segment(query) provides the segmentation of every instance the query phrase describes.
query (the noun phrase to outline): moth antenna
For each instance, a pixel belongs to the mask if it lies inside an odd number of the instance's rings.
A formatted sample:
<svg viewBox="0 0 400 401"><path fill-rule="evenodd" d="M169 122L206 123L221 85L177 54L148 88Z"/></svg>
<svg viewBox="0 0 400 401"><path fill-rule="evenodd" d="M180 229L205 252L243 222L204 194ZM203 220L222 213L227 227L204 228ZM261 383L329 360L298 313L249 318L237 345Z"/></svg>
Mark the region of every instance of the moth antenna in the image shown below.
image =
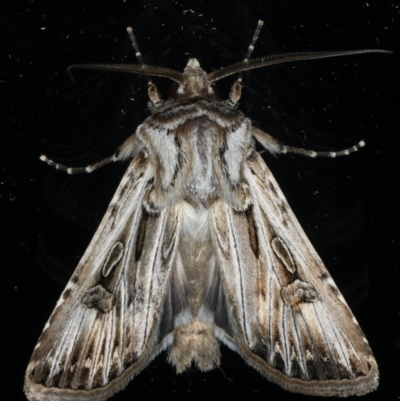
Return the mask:
<svg viewBox="0 0 400 401"><path fill-rule="evenodd" d="M393 54L393 52L379 49L365 49L361 50L341 51L300 52L287 53L268 56L263 58L249 60L237 63L231 65L212 72L208 74L206 79L210 84L235 73L268 66L276 64L279 64L296 61L327 58L361 54L376 53Z"/></svg>
<svg viewBox="0 0 400 401"><path fill-rule="evenodd" d="M229 103L231 107L235 107L240 99L242 90L242 82L243 74L244 70L240 72L238 79L232 84L231 90L229 96ZM254 50L259 34L264 23L262 20L259 20L251 42L248 48L247 54L243 62L244 64L248 64L250 58Z"/></svg>
<svg viewBox="0 0 400 401"><path fill-rule="evenodd" d="M144 64L142 56L142 54L139 49L137 41L135 35L134 36L132 27L127 27L126 29L128 33L130 39L135 52L135 55L139 62L139 64Z"/></svg>
<svg viewBox="0 0 400 401"><path fill-rule="evenodd" d="M181 84L183 81L183 73L169 68L147 65L143 63L143 59L131 27L127 27L127 31L135 51L135 55L139 62L139 64L78 64L72 65L67 68L67 72L73 82L74 80L70 70L75 69L88 69L93 70L114 72L133 73L144 75L147 77L151 76L164 77ZM151 92L149 88L149 95L151 100L153 99L150 95L154 96L154 88Z"/></svg>
<svg viewBox="0 0 400 401"><path fill-rule="evenodd" d="M249 59L250 59L255 47L257 41L261 30L264 23L262 20L259 20L250 45L249 45L246 57L243 61L244 63L248 63ZM238 80L240 82L242 82L243 72L246 70L242 71L241 70Z"/></svg>
<svg viewBox="0 0 400 401"><path fill-rule="evenodd" d="M157 87L153 82L147 75L146 77L148 85L148 93L150 101L152 102L154 106L158 106L162 101L161 100L159 91ZM144 65L142 54L139 49L139 48L135 35L134 35L132 27L127 27L127 31L133 47L135 52L135 55L139 62L139 64Z"/></svg>
<svg viewBox="0 0 400 401"><path fill-rule="evenodd" d="M176 82L181 83L183 80L183 75L181 72L167 68L147 65L144 64L142 54L139 49L132 27L126 27L127 31L135 52L135 55L139 62L139 64L82 64L72 65L68 67L67 71L72 81L74 81L71 71L73 69L89 69L102 71L135 73L145 75L148 81L149 87L149 95L150 99L153 103L157 103L157 98L153 102L154 93L159 91L152 82L149 76L155 76L168 78ZM158 101L160 101L159 97Z"/></svg>
<svg viewBox="0 0 400 401"><path fill-rule="evenodd" d="M183 73L169 68L155 66L143 64L76 64L68 67L67 71L71 76L71 69L87 69L100 71L104 71L124 73L132 73L144 75L149 76L154 76L167 78L178 83L183 83Z"/></svg>

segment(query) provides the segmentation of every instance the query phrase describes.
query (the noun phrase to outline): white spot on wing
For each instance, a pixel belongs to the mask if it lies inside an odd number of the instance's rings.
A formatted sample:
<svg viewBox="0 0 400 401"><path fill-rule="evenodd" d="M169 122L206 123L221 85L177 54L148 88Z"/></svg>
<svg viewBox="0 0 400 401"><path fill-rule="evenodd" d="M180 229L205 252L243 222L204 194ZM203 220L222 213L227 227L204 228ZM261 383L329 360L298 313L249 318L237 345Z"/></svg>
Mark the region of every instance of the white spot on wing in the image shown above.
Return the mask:
<svg viewBox="0 0 400 401"><path fill-rule="evenodd" d="M334 282L331 277L328 277L323 280L327 285L328 285L332 287L336 288L336 286Z"/></svg>
<svg viewBox="0 0 400 401"><path fill-rule="evenodd" d="M231 337L226 334L225 331L220 328L216 326L214 326L214 333L215 337L232 350L236 352L238 351L237 347L232 340Z"/></svg>
<svg viewBox="0 0 400 401"><path fill-rule="evenodd" d="M62 296L61 296L57 303L55 307L55 309L62 305L64 302L64 300Z"/></svg>
<svg viewBox="0 0 400 401"><path fill-rule="evenodd" d="M314 356L313 355L309 349L306 349L306 359L312 361L310 360L314 360Z"/></svg>
<svg viewBox="0 0 400 401"><path fill-rule="evenodd" d="M192 320L192 316L189 310L185 310L175 317L174 325L175 329L187 324Z"/></svg>
<svg viewBox="0 0 400 401"><path fill-rule="evenodd" d="M281 355L282 355L282 352L281 347L279 341L276 341L275 344L274 349L275 353L277 353Z"/></svg>
<svg viewBox="0 0 400 401"><path fill-rule="evenodd" d="M343 295L339 293L338 296L337 296L340 301L346 306L347 306L347 304L343 296L341 296Z"/></svg>
<svg viewBox="0 0 400 401"><path fill-rule="evenodd" d="M293 360L297 360L297 355L294 347L292 347L291 352L290 358L293 362Z"/></svg>
<svg viewBox="0 0 400 401"><path fill-rule="evenodd" d="M202 321L206 323L210 323L213 324L214 322L214 314L208 309L203 306L201 306L201 308L199 310L198 315L197 317Z"/></svg>
<svg viewBox="0 0 400 401"><path fill-rule="evenodd" d="M174 332L170 333L166 336L163 339L160 345L159 346L159 352L166 350L173 342L174 336ZM153 355L156 356L157 354Z"/></svg>

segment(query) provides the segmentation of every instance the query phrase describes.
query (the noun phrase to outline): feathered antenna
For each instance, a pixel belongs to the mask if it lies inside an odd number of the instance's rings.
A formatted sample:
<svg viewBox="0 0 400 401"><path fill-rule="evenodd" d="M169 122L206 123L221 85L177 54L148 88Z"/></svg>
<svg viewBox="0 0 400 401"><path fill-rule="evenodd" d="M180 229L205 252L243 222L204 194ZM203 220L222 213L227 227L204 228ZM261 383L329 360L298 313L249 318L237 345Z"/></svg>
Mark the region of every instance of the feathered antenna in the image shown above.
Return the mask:
<svg viewBox="0 0 400 401"><path fill-rule="evenodd" d="M369 53L381 53L392 54L392 52L390 51L378 49L366 49L362 50L340 51L303 52L288 53L273 55L262 58L247 60L237 63L231 65L212 72L207 75L207 80L210 84L221 79L236 73L249 70L268 66L276 64L280 64L290 62L304 60L319 59Z"/></svg>

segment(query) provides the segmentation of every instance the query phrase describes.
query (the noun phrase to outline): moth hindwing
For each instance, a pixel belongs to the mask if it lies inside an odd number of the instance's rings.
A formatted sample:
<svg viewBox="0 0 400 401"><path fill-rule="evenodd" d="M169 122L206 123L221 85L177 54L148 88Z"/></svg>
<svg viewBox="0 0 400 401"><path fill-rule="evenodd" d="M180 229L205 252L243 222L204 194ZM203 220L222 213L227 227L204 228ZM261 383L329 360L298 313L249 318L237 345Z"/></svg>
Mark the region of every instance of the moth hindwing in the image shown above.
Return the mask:
<svg viewBox="0 0 400 401"><path fill-rule="evenodd" d="M173 98L163 101L154 83L148 77L151 114L112 156L88 167L66 168L42 156L42 160L68 173L90 172L110 162L132 159L100 225L60 298L36 346L26 372L25 391L30 401L77 400L105 400L121 389L161 351L168 350L168 360L180 373L194 365L205 372L220 364L220 342L240 354L244 360L267 378L287 390L312 395L335 396L363 395L378 386L378 368L367 341L343 297L303 231L271 173L254 147L253 137L272 153L296 153L308 156L341 156L357 150L363 143L339 152L317 152L285 146L258 128L236 108L241 92L242 71L290 61L386 51L379 50L303 53L292 53L256 59L249 59L262 24L259 22L246 58L243 62L207 74L196 59L190 59L183 72L143 64L132 30L127 28L140 64L77 65L70 67L135 73L168 78L179 84ZM240 73L233 86L228 100L218 100L211 83L234 73Z"/></svg>

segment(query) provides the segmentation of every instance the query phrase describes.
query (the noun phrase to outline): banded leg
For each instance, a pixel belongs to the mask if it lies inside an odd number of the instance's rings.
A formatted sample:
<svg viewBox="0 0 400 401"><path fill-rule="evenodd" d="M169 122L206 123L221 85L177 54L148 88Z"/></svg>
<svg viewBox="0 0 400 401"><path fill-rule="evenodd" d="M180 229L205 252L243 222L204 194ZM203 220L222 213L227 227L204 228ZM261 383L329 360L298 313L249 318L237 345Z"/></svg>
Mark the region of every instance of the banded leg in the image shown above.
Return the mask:
<svg viewBox="0 0 400 401"><path fill-rule="evenodd" d="M114 155L105 158L100 161L85 167L68 167L61 164L57 163L52 160L48 159L46 155L41 155L40 160L46 163L51 166L55 167L58 170L65 172L69 174L90 173L105 165L118 160L118 158Z"/></svg>
<svg viewBox="0 0 400 401"><path fill-rule="evenodd" d="M365 142L361 141L355 145L349 148L338 151L314 151L306 149L288 146L281 143L277 140L268 134L261 130L255 127L252 127L252 134L257 141L268 151L273 154L283 154L292 153L314 158L317 157L328 157L332 158L340 156L345 156L357 151L361 148L365 146Z"/></svg>
<svg viewBox="0 0 400 401"><path fill-rule="evenodd" d="M40 160L54 167L58 170L65 172L69 174L90 173L110 163L118 161L123 161L127 159L135 156L143 149L143 145L137 138L136 134L133 134L125 140L125 141L117 150L114 154L103 159L93 164L89 165L85 167L68 167L61 164L57 163L52 160L48 159L47 156L43 155L40 156Z"/></svg>

